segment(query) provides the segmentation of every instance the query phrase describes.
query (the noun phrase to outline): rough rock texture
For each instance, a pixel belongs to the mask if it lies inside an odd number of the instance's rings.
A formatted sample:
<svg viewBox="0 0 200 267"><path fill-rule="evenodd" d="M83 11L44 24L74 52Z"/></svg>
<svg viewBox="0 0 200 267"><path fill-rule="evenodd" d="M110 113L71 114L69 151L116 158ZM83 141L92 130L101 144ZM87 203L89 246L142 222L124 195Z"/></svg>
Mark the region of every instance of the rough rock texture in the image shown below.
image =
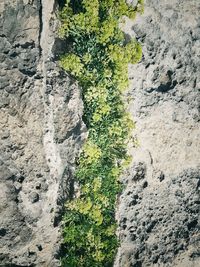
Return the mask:
<svg viewBox="0 0 200 267"><path fill-rule="evenodd" d="M134 25L128 21L125 29L129 35L135 36L143 45L143 59L140 64L130 67L131 86L128 98L130 102L130 110L136 121L136 131L139 147L129 149L133 155L134 163L123 177L125 189L120 199L120 203L117 213L121 243L115 263L115 267L144 267L148 266L171 267L200 267L200 220L199 216L200 208L200 62L200 0L146 0L145 15L137 18ZM79 88L75 82L60 70L56 63L57 56L65 44L55 38L56 27L55 12L59 1L53 0L0 0L0 267L32 266L53 267L59 266L58 253L60 237L60 217L62 206L70 191L74 160L86 136L86 129L81 119L83 106L81 101Z"/></svg>
<svg viewBox="0 0 200 267"><path fill-rule="evenodd" d="M60 236L59 230L60 214L64 200L70 192L70 179L75 158L85 137L85 127L81 119L83 107L78 86L56 65L54 58L59 45L55 38L55 31L56 27L55 14L56 2L52 0L0 0L0 103L0 266L39 266L55 267L60 264L57 258Z"/></svg>
<svg viewBox="0 0 200 267"><path fill-rule="evenodd" d="M116 266L125 267L167 266L176 267L195 267L200 266L200 161L200 33L200 0L189 1L185 0L147 0L145 7L145 13L135 21L134 25L128 21L125 29L129 35L136 36L143 46L143 58L140 64L130 67L130 76L131 82L129 98L134 100L130 105L130 110L136 121L136 134L140 145L136 148L130 148L134 163L124 176L123 181L125 185L125 190L122 196L117 215L120 226L119 233L121 244L116 261Z"/></svg>

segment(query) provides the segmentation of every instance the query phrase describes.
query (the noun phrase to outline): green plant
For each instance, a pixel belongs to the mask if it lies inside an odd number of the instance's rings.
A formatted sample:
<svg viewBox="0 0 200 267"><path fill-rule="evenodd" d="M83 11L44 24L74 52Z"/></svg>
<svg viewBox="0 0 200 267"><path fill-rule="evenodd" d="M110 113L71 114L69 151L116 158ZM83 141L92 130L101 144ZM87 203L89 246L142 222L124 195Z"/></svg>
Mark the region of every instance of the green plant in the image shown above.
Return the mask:
<svg viewBox="0 0 200 267"><path fill-rule="evenodd" d="M118 244L116 234L115 209L116 199L121 190L119 178L124 168L131 160L127 152L127 145L132 137L131 134L134 124L130 116L126 111L126 106L123 101L122 91L128 87L128 64L139 62L142 53L140 45L134 40L126 43L124 35L119 26L125 15L134 18L137 12L143 12L143 0L139 0L137 6L133 7L124 0L66 0L65 6L60 13L61 26L60 31L60 36L68 40L68 49L65 54L61 56L60 65L78 80L83 92L84 110L83 118L88 130L88 138L77 161L75 179L79 186L79 194L66 203L66 211L63 218L64 226L63 236L66 254L62 261L62 266L77 267L108 267L112 266Z"/></svg>

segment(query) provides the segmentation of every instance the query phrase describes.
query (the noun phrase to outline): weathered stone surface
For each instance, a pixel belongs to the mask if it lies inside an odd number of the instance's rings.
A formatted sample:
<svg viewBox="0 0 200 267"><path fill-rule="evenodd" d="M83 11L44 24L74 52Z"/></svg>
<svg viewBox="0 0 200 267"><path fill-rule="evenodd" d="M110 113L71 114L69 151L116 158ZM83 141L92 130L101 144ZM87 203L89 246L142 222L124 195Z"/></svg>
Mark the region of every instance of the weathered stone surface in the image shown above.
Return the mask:
<svg viewBox="0 0 200 267"><path fill-rule="evenodd" d="M135 166L127 175L127 187L121 198L120 217L120 238L122 242L122 246L120 250L119 266L157 266L156 264L163 266L184 266L185 259L191 263L187 266L198 266L199 262L199 231L200 227L199 220L200 204L199 191L197 187L200 177L200 169L189 169L174 177L170 177L171 181L154 183L141 180L136 183L133 182L135 175Z"/></svg>
<svg viewBox="0 0 200 267"><path fill-rule="evenodd" d="M129 149L133 155L134 163L123 177L125 189L120 199L117 215L121 245L115 263L115 267L144 267L148 266L171 267L200 267L200 238L199 234L200 222L199 216L200 208L200 84L199 76L200 70L199 56L200 50L200 24L199 20L200 6L199 0L161 0L147 0L145 8L145 14L137 19L134 24L127 22L125 29L128 34L135 36L143 45L143 59L139 65L129 67L131 83L129 98L135 100L129 105L136 122L135 133L139 142L139 147ZM45 0L0 0L0 213L0 266L42 266L55 267L59 265L60 222L62 206L70 191L74 160L86 135L86 130L81 118L83 108L79 89L76 83L59 69L55 61L65 45L55 38L56 25L55 10L57 2L63 3L63 1Z"/></svg>
<svg viewBox="0 0 200 267"><path fill-rule="evenodd" d="M60 237L60 214L64 201L67 197L75 158L85 137L85 127L81 119L83 107L78 86L65 74L61 70L54 61L53 49L56 50L55 32L56 28L55 12L56 2L52 0L47 1L32 0L6 1L0 0L0 10L1 14L0 25L0 151L0 199L0 266L50 266L55 267L59 265L58 252Z"/></svg>
<svg viewBox="0 0 200 267"><path fill-rule="evenodd" d="M130 148L133 158L134 164L123 178L126 188L121 198L117 216L120 225L119 232L121 243L115 266L125 267L168 266L175 267L200 266L200 220L199 216L200 208L200 193L199 189L200 179L200 84L199 76L200 70L200 23L199 19L200 1L175 0L169 1L147 0L144 15L137 18L134 25L128 21L125 29L127 33L137 38L143 46L143 59L138 65L130 66L130 76L131 82L129 98L134 100L130 105L130 110L136 120L136 128L135 133L138 139L139 144L138 148Z"/></svg>

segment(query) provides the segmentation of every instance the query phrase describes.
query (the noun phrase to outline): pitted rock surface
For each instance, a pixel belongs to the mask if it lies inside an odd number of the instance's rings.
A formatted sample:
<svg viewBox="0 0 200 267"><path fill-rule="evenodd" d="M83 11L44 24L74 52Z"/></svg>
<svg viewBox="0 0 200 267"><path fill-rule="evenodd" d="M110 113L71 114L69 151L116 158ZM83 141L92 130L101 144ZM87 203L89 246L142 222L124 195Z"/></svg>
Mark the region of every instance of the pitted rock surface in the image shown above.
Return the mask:
<svg viewBox="0 0 200 267"><path fill-rule="evenodd" d="M184 266L182 259L182 254L187 253L183 256L191 263L187 266L198 266L200 252L199 248L200 242L199 234L200 226L199 216L200 208L200 193L199 189L200 175L200 169L189 169L184 171L179 176L171 177L171 181L166 182L159 180L159 184L153 185L148 183L145 176L141 177L141 166L135 166L126 173L125 183L126 189L121 198L120 221L120 239L122 243L119 267L120 266L177 266L176 261L181 262L178 266ZM135 182L139 175L141 179ZM195 265L192 264L196 261Z"/></svg>
<svg viewBox="0 0 200 267"><path fill-rule="evenodd" d="M140 63L129 68L129 74L131 82L128 94L130 112L132 113L136 123L135 135L138 143L137 147L130 147L130 152L133 156L133 166L121 177L126 189L121 196L117 214L119 225L118 233L121 243L115 263L116 267L144 267L148 266L157 267L200 267L200 193L199 189L200 177L200 84L199 76L200 70L200 22L199 18L200 10L200 2L196 0L191 1L183 0L162 1L154 0L147 0L145 4L145 10L143 16L138 16L135 22L127 21L124 29L128 35L133 36L143 45L143 57Z"/></svg>
<svg viewBox="0 0 200 267"><path fill-rule="evenodd" d="M0 258L0 266L43 266L54 267L59 266L60 223L62 208L70 190L70 182L72 175L75 158L85 138L85 127L81 119L83 107L78 86L73 80L63 73L54 60L57 43L56 30L57 24L56 15L56 1L47 1L31 0L8 1L0 0L0 7L1 16L0 25L0 160Z"/></svg>

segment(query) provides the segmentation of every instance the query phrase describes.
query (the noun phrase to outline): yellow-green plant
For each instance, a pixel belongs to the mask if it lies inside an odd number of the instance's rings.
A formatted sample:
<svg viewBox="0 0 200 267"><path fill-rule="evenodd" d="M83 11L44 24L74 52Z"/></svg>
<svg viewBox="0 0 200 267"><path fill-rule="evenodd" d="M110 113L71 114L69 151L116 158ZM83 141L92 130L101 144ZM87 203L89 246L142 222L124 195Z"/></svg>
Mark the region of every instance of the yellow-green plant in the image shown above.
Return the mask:
<svg viewBox="0 0 200 267"><path fill-rule="evenodd" d="M116 198L121 189L119 177L124 167L131 161L127 153L127 145L131 138L131 132L134 126L132 119L126 111L126 107L122 98L122 91L128 87L128 64L139 62L142 53L140 46L134 39L127 43L124 34L118 24L123 22L124 15L134 19L137 12L143 12L143 0L138 0L138 4L134 6L127 4L126 0L66 0L66 4L60 13L61 26L60 31L60 36L67 39L68 47L66 54L61 56L60 65L68 72L77 79L82 88L84 105L84 113L83 118L88 130L88 138L77 161L75 179L79 186L79 193L66 203L66 210L63 218L64 226L63 234L64 240L65 255L62 260L62 266L71 267L108 267L112 266L118 244L116 233L115 210Z"/></svg>

